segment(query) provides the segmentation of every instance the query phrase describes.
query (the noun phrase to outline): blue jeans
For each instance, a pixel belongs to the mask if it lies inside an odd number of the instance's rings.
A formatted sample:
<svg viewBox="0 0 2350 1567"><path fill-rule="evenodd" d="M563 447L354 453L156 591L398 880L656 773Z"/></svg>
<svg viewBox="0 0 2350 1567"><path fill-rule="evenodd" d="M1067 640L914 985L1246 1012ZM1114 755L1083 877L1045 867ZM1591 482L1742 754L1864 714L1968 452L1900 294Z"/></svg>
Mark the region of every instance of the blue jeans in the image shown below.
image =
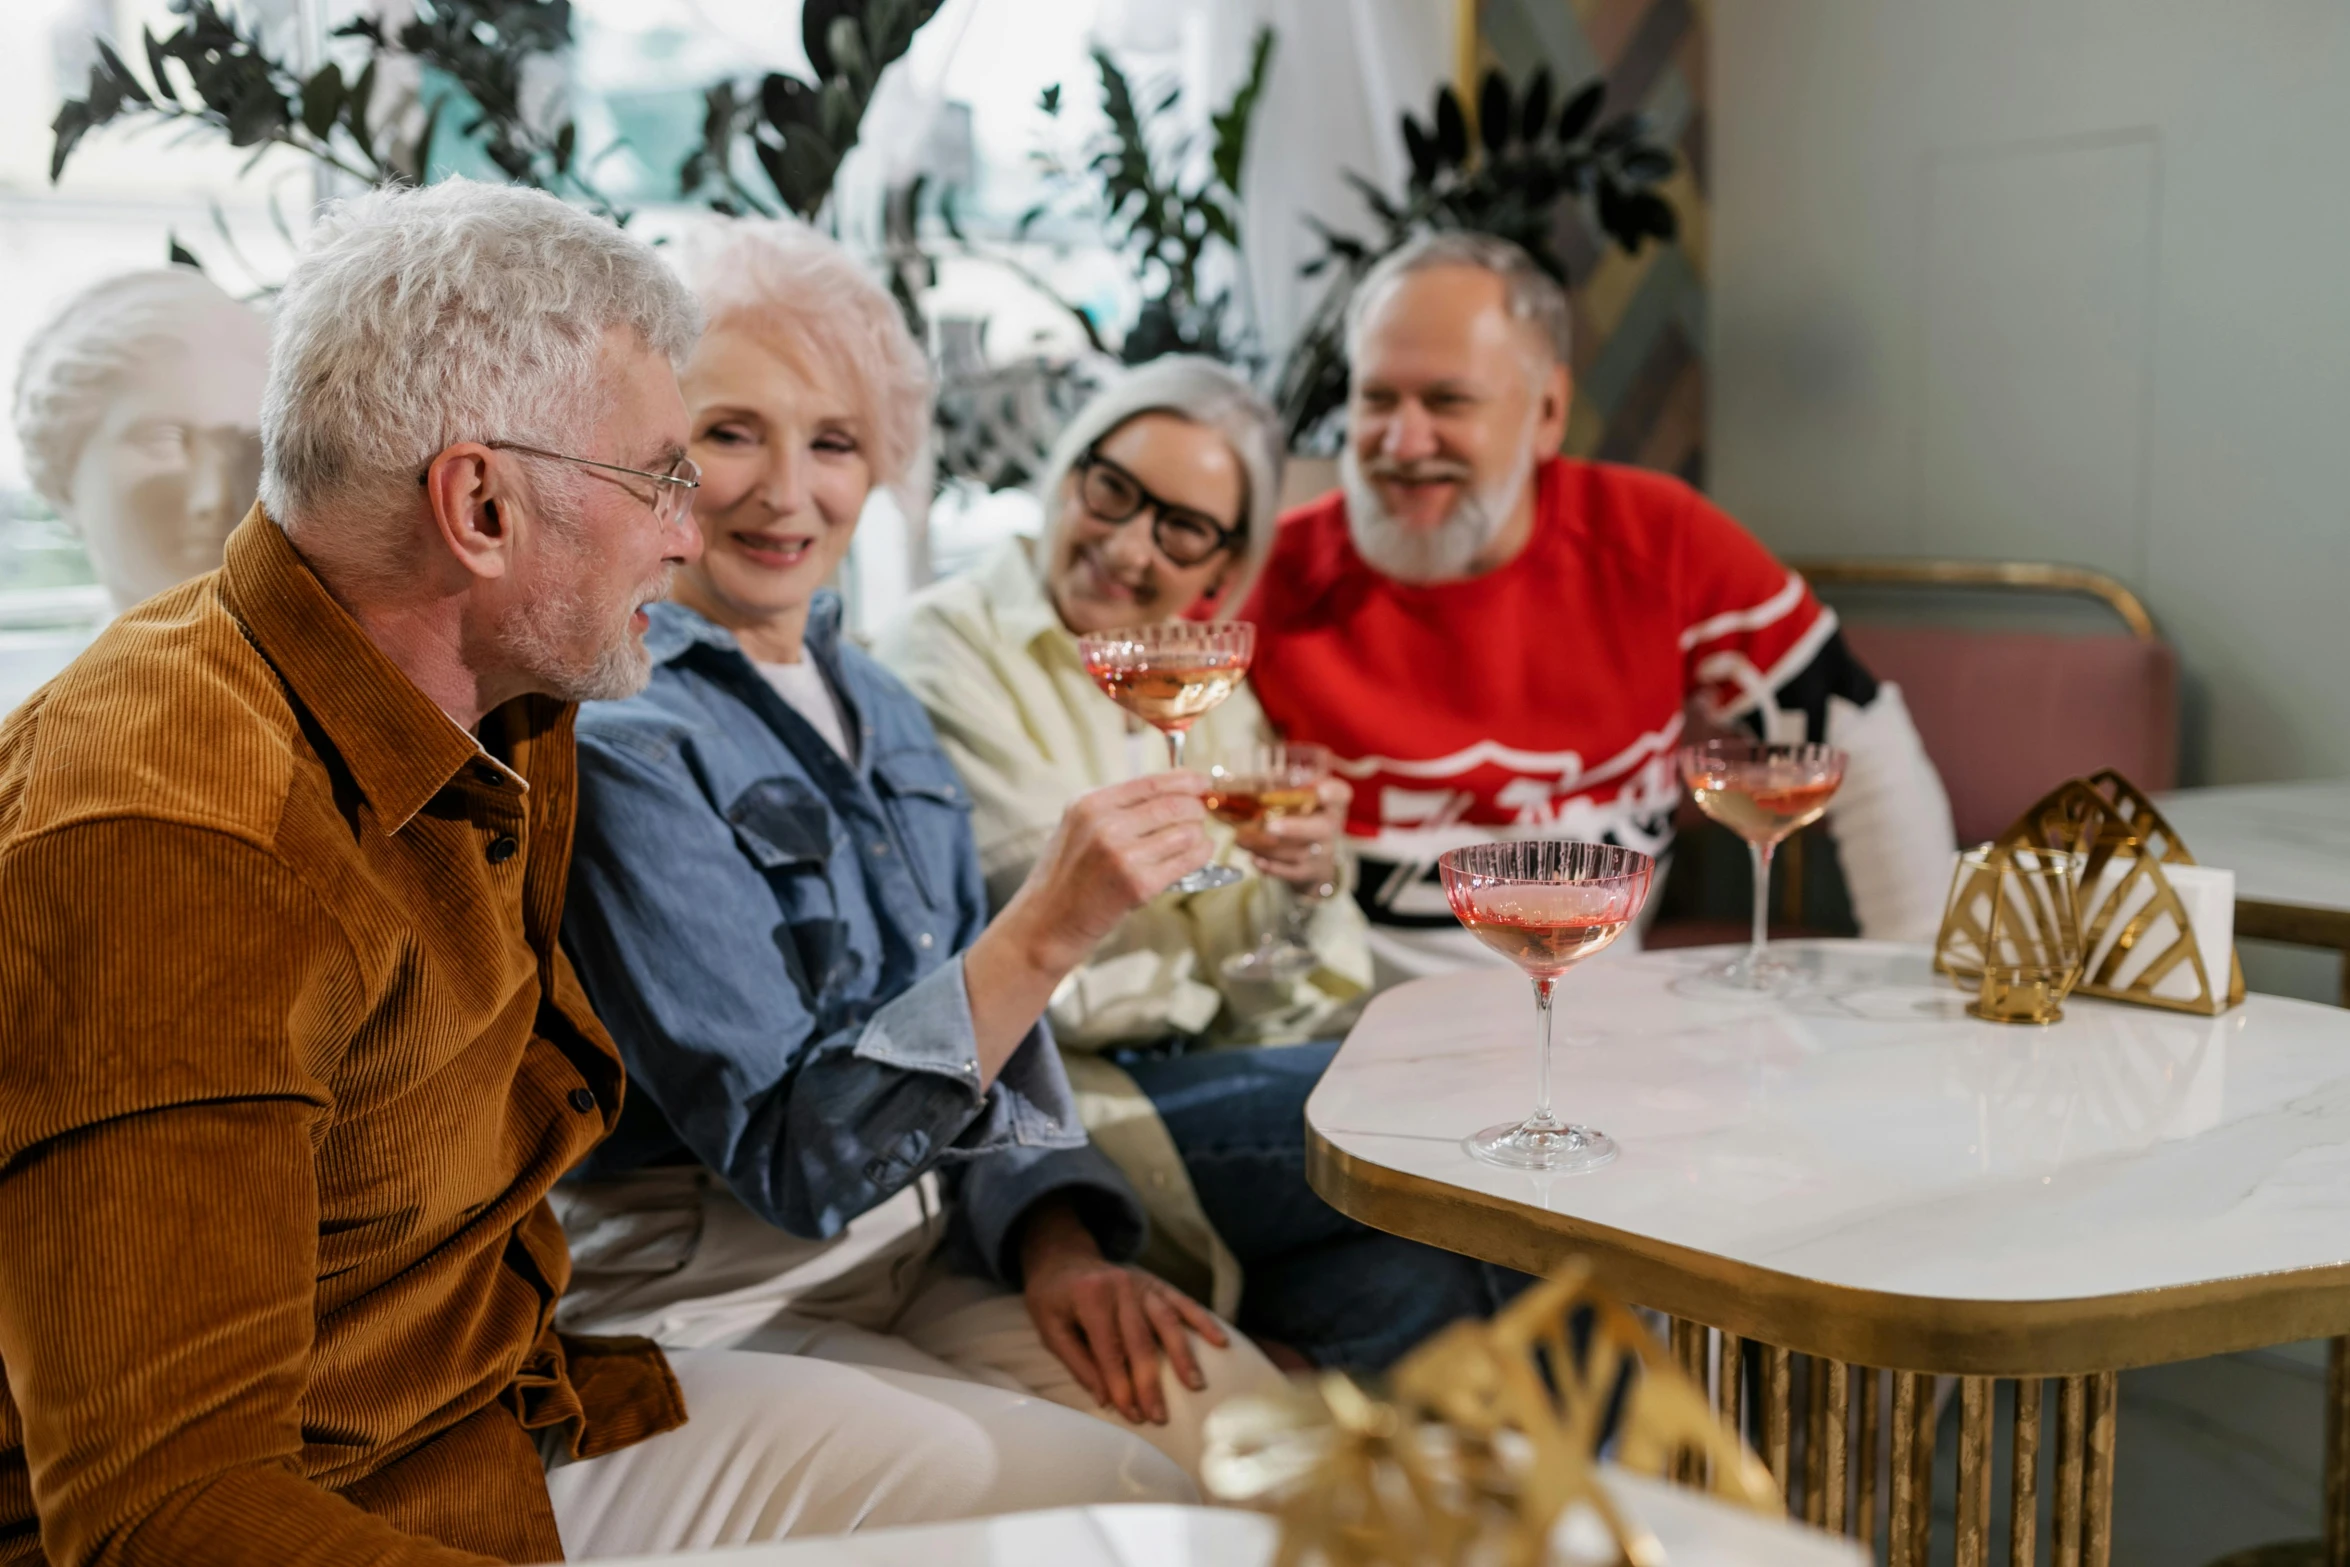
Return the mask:
<svg viewBox="0 0 2350 1567"><path fill-rule="evenodd" d="M1304 1103L1338 1047L1332 1041L1292 1046L1169 1054L1123 1053L1117 1062L1142 1088L1173 1137L1207 1217L1242 1266L1245 1285L1236 1318L1243 1331L1289 1344L1323 1367L1380 1371L1442 1327L1464 1316L1486 1316L1531 1281L1519 1273L1378 1231L1339 1213L1311 1191L1305 1178Z"/></svg>

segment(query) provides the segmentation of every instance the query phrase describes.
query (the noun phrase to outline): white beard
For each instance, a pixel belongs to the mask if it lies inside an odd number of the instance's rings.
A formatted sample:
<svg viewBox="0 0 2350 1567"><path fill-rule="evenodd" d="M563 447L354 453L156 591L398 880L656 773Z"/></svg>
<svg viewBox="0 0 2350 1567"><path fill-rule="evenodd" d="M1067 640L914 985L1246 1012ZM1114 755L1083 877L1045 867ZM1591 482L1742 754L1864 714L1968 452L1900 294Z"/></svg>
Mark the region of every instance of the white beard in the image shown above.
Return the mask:
<svg viewBox="0 0 2350 1567"><path fill-rule="evenodd" d="M650 657L631 624L639 603L666 596L669 569L646 591L632 596L615 630L596 638L596 652L584 661L570 651L586 639L581 634L596 618L574 585L539 594L500 628L498 640L505 656L536 680L540 690L561 700L575 702L624 699L643 690L650 680Z"/></svg>
<svg viewBox="0 0 2350 1567"><path fill-rule="evenodd" d="M1395 580L1418 584L1460 579L1471 575L1473 565L1508 523L1531 481L1538 417L1530 417L1506 477L1479 491L1463 492L1443 519L1434 526L1416 526L1398 520L1387 507L1351 444L1340 455L1340 479L1346 501L1350 537L1357 551L1375 569Z"/></svg>

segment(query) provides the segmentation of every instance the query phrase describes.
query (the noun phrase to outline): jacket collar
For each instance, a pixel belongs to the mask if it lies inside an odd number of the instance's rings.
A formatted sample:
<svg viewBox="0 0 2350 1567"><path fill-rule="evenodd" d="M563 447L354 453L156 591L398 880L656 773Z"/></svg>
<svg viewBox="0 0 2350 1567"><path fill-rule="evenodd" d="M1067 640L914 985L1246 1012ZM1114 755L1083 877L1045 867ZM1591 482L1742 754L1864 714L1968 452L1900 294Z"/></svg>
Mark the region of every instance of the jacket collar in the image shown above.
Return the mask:
<svg viewBox="0 0 2350 1567"><path fill-rule="evenodd" d="M352 616L333 598L283 532L256 504L227 540L222 576L224 597L254 642L330 740L385 832L396 833L464 767L482 755L481 746L425 694L376 646Z"/></svg>
<svg viewBox="0 0 2350 1567"><path fill-rule="evenodd" d="M700 645L744 658L738 641L729 631L676 601L659 601L645 608L650 624L643 640L649 656L656 666L672 662ZM826 589L813 596L804 636L805 649L829 672L837 673L843 614L842 601L836 593Z"/></svg>
<svg viewBox="0 0 2350 1567"><path fill-rule="evenodd" d="M1041 637L1056 635L1074 648L1074 638L1062 622L1046 588L1032 551L1043 546L1020 537L1007 540L981 564L975 578L1001 634L1014 645L1027 650Z"/></svg>

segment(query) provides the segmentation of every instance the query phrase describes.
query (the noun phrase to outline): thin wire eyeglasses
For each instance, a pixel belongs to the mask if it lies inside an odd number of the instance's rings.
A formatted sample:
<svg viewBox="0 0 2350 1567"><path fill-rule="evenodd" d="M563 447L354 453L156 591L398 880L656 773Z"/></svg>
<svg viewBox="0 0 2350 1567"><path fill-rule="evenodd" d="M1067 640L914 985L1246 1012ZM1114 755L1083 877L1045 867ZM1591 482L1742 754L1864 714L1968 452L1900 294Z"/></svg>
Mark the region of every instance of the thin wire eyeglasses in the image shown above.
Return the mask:
<svg viewBox="0 0 2350 1567"><path fill-rule="evenodd" d="M702 470L688 457L679 456L667 472L652 472L539 448L521 443L494 440L480 443L494 450L508 451L626 474L652 481L659 487L649 504L658 522L665 526L675 523L690 506L692 492L700 487ZM429 481L429 469L419 477L420 487Z"/></svg>
<svg viewBox="0 0 2350 1567"><path fill-rule="evenodd" d="M1201 513L1163 500L1142 485L1129 470L1091 448L1078 456L1072 465L1080 479L1079 498L1085 509L1101 522L1117 526L1131 520L1147 508L1153 511L1152 540L1162 555L1179 567L1198 566L1242 537L1241 529L1227 528Z"/></svg>

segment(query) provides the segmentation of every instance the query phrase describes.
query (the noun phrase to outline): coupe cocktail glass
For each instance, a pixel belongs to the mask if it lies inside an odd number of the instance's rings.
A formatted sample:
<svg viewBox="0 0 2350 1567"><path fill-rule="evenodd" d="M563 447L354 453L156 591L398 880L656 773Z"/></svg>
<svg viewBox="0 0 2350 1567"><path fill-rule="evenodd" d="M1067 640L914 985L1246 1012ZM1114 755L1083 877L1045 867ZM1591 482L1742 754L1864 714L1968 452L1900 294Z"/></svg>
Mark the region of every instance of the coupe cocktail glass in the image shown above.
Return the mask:
<svg viewBox="0 0 2350 1567"><path fill-rule="evenodd" d="M1794 832L1821 818L1840 784L1846 767L1846 753L1821 744L1776 744L1739 739L1719 739L1681 748L1678 756L1683 780L1701 811L1743 837L1749 846L1753 873L1752 931L1749 951L1732 961L1684 978L1676 987L1688 994L1729 999L1765 998L1785 992L1793 972L1767 953L1769 869L1775 848Z"/></svg>
<svg viewBox="0 0 2350 1567"><path fill-rule="evenodd" d="M1464 1149L1481 1160L1516 1169L1573 1173L1595 1169L1615 1159L1619 1146L1606 1133L1554 1117L1551 1101L1552 996L1556 982L1570 967L1606 947L1634 921L1648 894L1655 866L1650 855L1612 845L1563 841L1523 840L1480 844L1448 852L1437 861L1446 895L1459 921L1489 947L1514 961L1533 981L1537 1012L1537 1092L1535 1114L1522 1122L1494 1125L1464 1140Z"/></svg>
<svg viewBox="0 0 2350 1567"><path fill-rule="evenodd" d="M1260 745L1234 765L1212 767L1205 802L1211 814L1235 828L1247 828L1289 817L1312 814L1321 807L1320 784L1332 774L1332 753L1321 745L1277 742ZM1291 888L1278 929L1266 930L1251 949L1226 958L1220 968L1228 978L1285 982L1312 971L1320 961L1305 939L1305 926L1313 908L1336 889L1334 880L1327 879L1307 889ZM1329 876L1335 877L1335 864L1324 864Z"/></svg>
<svg viewBox="0 0 2350 1567"><path fill-rule="evenodd" d="M1170 621L1079 637L1080 655L1089 674L1113 700L1166 735L1172 767L1183 766L1185 733L1201 716L1225 700L1245 677L1253 653L1254 626L1246 623ZM1227 866L1209 865L1173 883L1170 890L1187 893L1238 882L1241 873Z"/></svg>

